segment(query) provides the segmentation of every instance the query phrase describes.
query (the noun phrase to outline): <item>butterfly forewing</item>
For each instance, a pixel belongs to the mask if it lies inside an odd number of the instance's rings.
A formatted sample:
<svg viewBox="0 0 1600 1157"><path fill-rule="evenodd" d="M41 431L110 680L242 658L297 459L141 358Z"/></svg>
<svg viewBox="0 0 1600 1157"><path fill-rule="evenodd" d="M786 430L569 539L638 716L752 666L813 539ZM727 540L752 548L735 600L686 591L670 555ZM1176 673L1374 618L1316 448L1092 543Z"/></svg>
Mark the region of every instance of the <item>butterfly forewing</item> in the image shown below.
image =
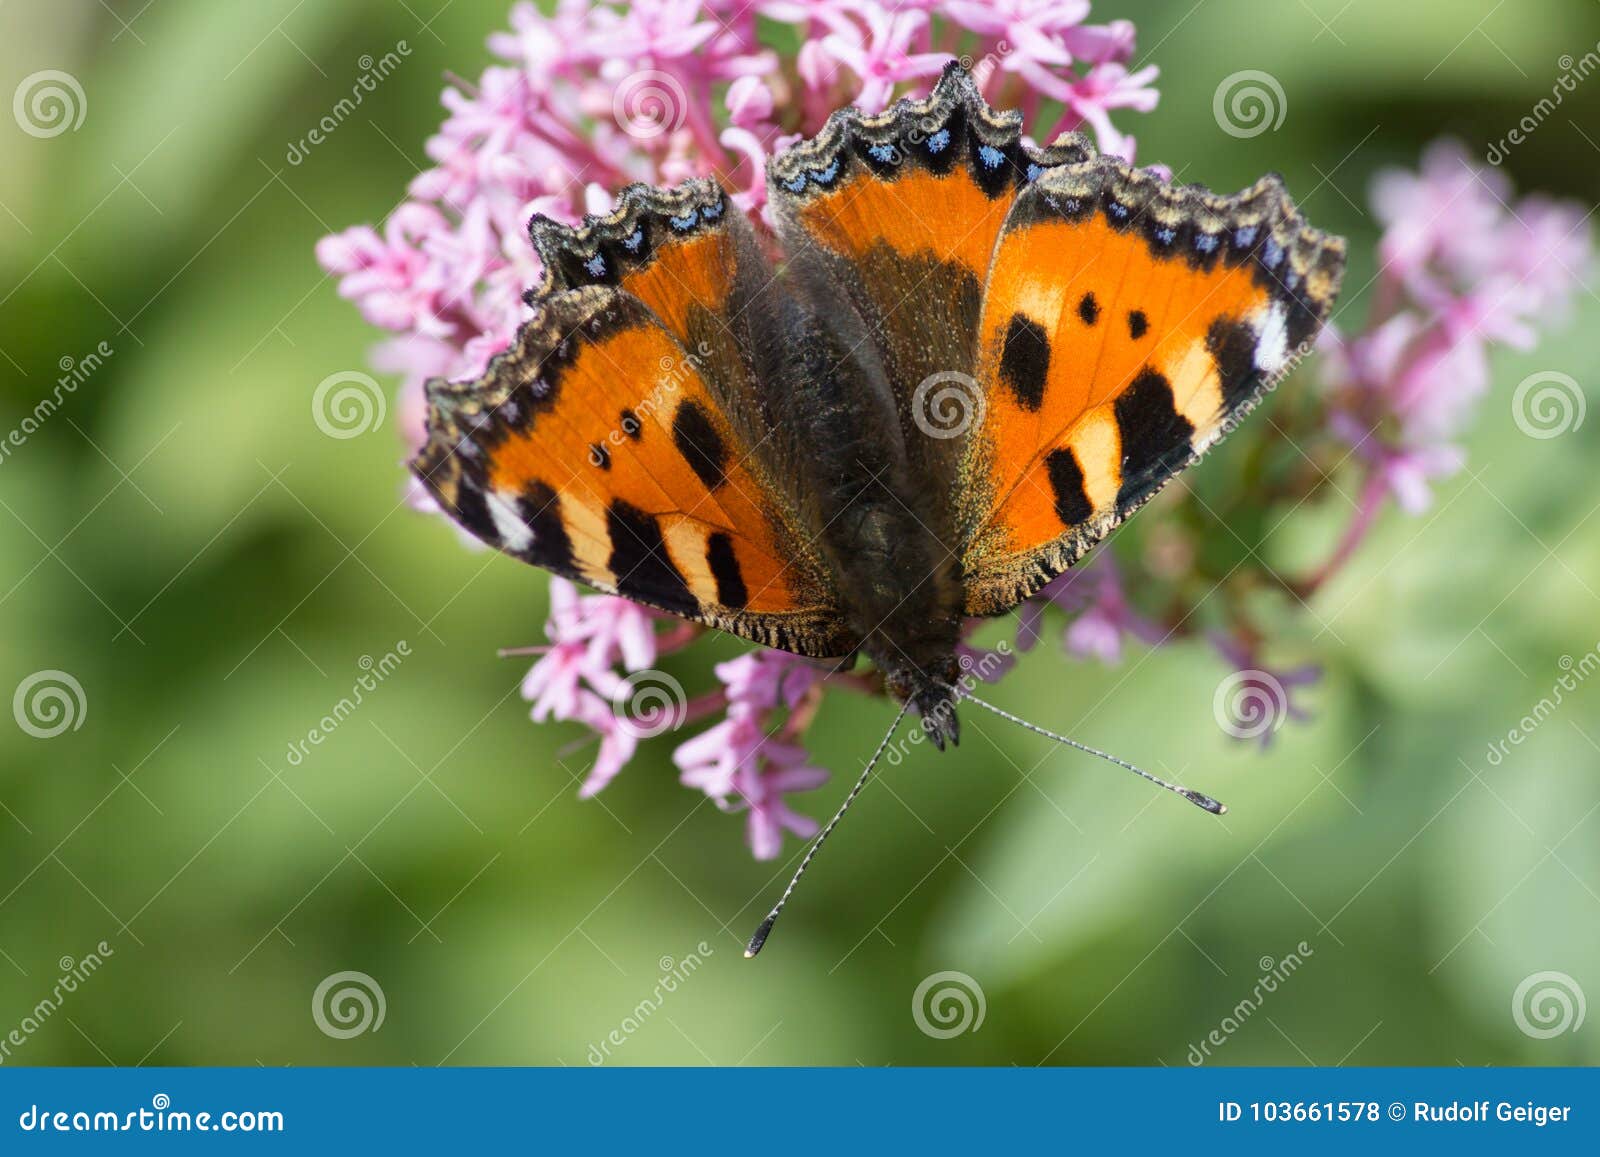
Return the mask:
<svg viewBox="0 0 1600 1157"><path fill-rule="evenodd" d="M479 538L517 557L613 593L771 645L815 655L849 650L836 636L836 594L805 537L785 516L781 495L730 419L702 361L691 355L638 298L612 287L560 291L538 303L536 315L479 381L430 386L430 439L413 468L449 513Z"/></svg>

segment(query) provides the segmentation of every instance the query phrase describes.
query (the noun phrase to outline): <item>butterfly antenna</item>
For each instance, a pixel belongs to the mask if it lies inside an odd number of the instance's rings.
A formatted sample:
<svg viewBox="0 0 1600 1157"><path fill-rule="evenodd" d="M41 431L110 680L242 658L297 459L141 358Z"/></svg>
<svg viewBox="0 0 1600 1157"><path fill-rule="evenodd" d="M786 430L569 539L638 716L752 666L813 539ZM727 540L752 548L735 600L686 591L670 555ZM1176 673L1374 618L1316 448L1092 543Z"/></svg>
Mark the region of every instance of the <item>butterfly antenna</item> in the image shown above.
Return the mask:
<svg viewBox="0 0 1600 1157"><path fill-rule="evenodd" d="M881 759L901 721L909 708L909 702L904 702L881 742L853 787L833 817L814 841L776 904L762 922L750 940L744 954L747 959L753 958L761 951L777 920L797 885L818 852L865 786L877 763Z"/></svg>
<svg viewBox="0 0 1600 1157"><path fill-rule="evenodd" d="M1211 814L1222 815L1228 811L1224 804L1202 793L1173 784L1113 755L1040 727L964 691L957 691L959 697L1026 729L1060 743L1108 761L1133 773L1158 786L1181 796Z"/></svg>

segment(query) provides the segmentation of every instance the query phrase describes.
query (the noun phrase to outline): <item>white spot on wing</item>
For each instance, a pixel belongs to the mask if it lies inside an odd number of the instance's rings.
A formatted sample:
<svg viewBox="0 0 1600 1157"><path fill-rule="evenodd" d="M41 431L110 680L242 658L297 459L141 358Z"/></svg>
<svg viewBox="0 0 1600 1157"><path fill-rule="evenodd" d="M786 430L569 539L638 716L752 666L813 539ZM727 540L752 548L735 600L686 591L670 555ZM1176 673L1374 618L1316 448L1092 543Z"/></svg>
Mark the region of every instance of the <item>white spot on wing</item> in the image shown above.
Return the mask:
<svg viewBox="0 0 1600 1157"><path fill-rule="evenodd" d="M486 490L485 495L486 505L504 550L515 553L524 551L532 544L533 533L521 516L515 499L494 490Z"/></svg>
<svg viewBox="0 0 1600 1157"><path fill-rule="evenodd" d="M1284 368L1288 360L1287 311L1283 304L1274 302L1270 307L1253 319L1259 336L1254 358L1256 368L1269 375L1276 374Z"/></svg>

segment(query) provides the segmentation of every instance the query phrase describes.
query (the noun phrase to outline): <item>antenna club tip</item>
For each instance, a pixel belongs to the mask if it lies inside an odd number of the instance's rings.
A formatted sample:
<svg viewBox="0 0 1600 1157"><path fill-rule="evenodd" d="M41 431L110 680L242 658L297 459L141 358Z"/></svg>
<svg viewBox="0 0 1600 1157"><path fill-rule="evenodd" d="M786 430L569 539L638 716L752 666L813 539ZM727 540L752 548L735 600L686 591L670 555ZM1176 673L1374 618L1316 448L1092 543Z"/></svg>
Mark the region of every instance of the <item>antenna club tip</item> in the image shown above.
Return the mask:
<svg viewBox="0 0 1600 1157"><path fill-rule="evenodd" d="M753 959L762 949L776 921L776 912L767 916L751 938L744 952L745 959Z"/></svg>
<svg viewBox="0 0 1600 1157"><path fill-rule="evenodd" d="M1220 816L1226 814L1228 810L1226 805L1200 792L1185 789L1181 792L1188 800L1209 813Z"/></svg>

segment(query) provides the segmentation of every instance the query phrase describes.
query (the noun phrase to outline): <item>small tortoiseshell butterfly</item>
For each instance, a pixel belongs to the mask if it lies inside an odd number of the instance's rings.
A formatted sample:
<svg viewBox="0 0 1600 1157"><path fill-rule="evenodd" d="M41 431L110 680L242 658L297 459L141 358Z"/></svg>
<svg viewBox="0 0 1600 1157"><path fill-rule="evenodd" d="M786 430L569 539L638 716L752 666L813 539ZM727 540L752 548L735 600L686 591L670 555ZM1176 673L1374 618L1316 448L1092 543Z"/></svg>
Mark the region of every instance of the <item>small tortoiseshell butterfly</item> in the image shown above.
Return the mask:
<svg viewBox="0 0 1600 1157"><path fill-rule="evenodd" d="M536 313L477 381L429 384L429 438L412 467L447 512L474 535L509 554L587 584L775 648L815 657L870 656L901 703L915 706L935 744L956 740L957 645L965 618L1005 613L1071 565L1230 430L1313 341L1339 289L1344 243L1307 226L1274 175L1228 198L1102 157L1077 133L1040 150L1022 143L1020 114L991 110L964 71L952 64L926 101L903 101L877 117L847 107L769 164L768 188L782 259L775 269L753 225L713 181L624 189L614 213L574 228L536 217L530 228L546 274L526 299Z"/></svg>

